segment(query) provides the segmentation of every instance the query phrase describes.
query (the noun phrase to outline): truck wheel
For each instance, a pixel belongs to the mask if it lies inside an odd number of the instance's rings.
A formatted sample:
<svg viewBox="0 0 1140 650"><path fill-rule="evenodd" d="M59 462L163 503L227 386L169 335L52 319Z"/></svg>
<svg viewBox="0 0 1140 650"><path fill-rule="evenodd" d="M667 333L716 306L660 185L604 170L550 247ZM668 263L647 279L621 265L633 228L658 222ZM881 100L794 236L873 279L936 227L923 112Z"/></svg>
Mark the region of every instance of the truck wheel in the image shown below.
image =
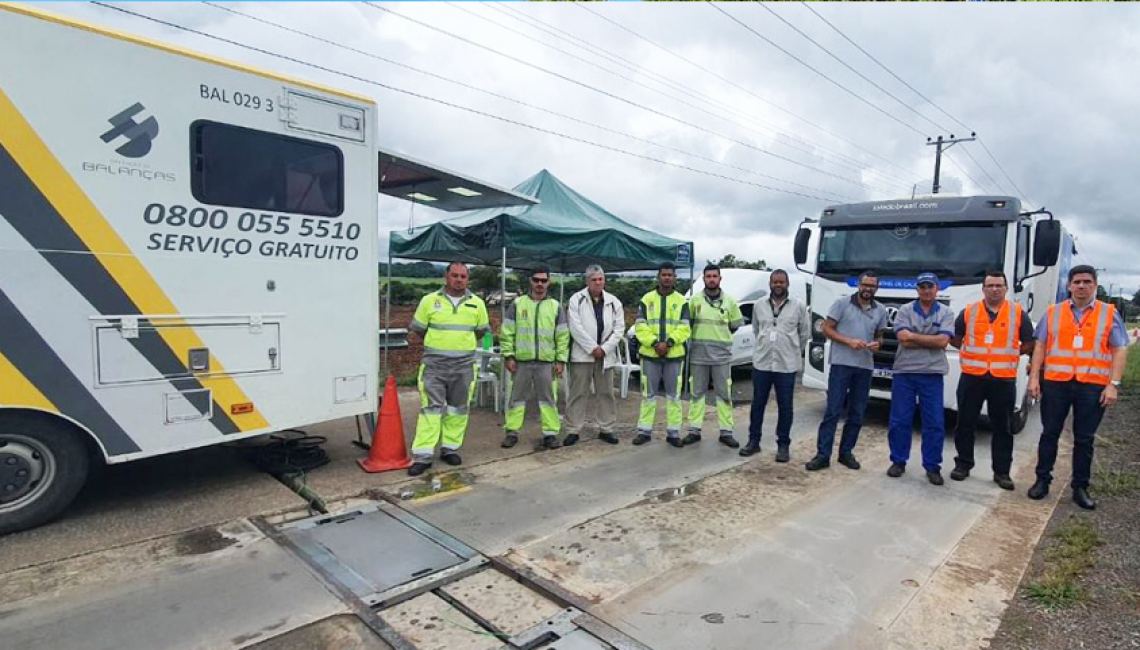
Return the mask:
<svg viewBox="0 0 1140 650"><path fill-rule="evenodd" d="M58 515L69 505L85 482L89 467L88 452L78 432L62 422L18 414L8 417L0 417L0 535L31 528L46 522Z"/></svg>
<svg viewBox="0 0 1140 650"><path fill-rule="evenodd" d="M1026 426L1028 422L1032 403L1027 392L1023 399L1020 407L1013 415L1011 419L1011 433L1015 435L1021 432Z"/></svg>

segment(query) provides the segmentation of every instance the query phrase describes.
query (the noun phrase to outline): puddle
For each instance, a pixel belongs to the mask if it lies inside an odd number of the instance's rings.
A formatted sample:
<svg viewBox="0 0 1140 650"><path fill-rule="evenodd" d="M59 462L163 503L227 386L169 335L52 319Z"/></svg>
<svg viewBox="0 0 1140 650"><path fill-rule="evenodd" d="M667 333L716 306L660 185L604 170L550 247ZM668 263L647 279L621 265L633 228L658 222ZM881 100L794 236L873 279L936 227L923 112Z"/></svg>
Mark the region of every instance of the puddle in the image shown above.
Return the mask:
<svg viewBox="0 0 1140 650"><path fill-rule="evenodd" d="M236 539L225 536L216 529L203 529L182 534L176 541L176 553L181 556L206 554L224 549L236 543Z"/></svg>
<svg viewBox="0 0 1140 650"><path fill-rule="evenodd" d="M434 473L424 476L422 480L401 490L399 497L403 500L413 500L454 491L473 485L476 481L473 473L454 471L443 473Z"/></svg>
<svg viewBox="0 0 1140 650"><path fill-rule="evenodd" d="M689 496L701 493L701 484L703 479L677 487L654 490L644 493L645 498L640 504L653 503L662 503L669 502Z"/></svg>

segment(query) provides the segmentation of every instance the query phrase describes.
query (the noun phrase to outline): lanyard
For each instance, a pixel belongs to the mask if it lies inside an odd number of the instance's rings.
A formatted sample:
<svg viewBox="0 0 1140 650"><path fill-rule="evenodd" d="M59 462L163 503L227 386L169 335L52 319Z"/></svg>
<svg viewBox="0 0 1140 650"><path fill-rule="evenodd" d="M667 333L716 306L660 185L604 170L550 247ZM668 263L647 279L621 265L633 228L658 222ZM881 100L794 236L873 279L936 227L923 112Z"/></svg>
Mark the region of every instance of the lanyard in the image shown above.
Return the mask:
<svg viewBox="0 0 1140 650"><path fill-rule="evenodd" d="M773 327L777 326L779 317L783 309L788 305L788 300L786 297L777 310L774 302L769 297L768 302L773 315L773 319L772 323Z"/></svg>

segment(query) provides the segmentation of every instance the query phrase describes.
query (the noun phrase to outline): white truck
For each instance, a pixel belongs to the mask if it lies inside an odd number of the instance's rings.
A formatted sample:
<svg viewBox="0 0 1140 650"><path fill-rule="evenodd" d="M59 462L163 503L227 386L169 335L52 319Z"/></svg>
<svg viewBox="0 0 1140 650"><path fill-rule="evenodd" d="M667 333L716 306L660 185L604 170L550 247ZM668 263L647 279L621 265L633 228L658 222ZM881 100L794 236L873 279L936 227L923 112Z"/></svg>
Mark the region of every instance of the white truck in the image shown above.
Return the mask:
<svg viewBox="0 0 1140 650"><path fill-rule="evenodd" d="M969 304L981 300L984 272L993 269L1004 271L1009 281L1008 299L1020 303L1035 324L1049 306L1067 295L1064 280L1076 251L1071 237L1049 211L1022 212L1019 199L1003 196L955 197L936 195L922 198L828 206L817 221L803 224L796 236L794 253L797 266L806 265L813 232L818 234L814 264L804 271L813 274L810 308L813 325L813 339L808 348L803 383L809 387L826 389L830 343L822 333L823 319L834 300L853 294L860 272L871 269L880 276L877 298L887 308L889 324L882 349L875 353L871 397L890 399L891 371L897 346L892 323L900 306L916 299L915 278L921 272L936 272L941 282L937 300L959 313ZM1025 427L1032 402L1027 395L1028 357L1023 356L1017 383L1017 408L1011 428L1016 433ZM944 384L945 408L957 411L956 390L960 369L955 348L949 347L950 372Z"/></svg>
<svg viewBox="0 0 1140 650"><path fill-rule="evenodd" d="M379 326L377 231L378 193L417 200L431 193L432 208L465 209L534 201L418 164L406 163L377 149L377 107L371 99L244 66L21 6L0 4L0 328L0 534L32 527L58 514L82 488L91 462L120 463L375 411L377 402Z"/></svg>

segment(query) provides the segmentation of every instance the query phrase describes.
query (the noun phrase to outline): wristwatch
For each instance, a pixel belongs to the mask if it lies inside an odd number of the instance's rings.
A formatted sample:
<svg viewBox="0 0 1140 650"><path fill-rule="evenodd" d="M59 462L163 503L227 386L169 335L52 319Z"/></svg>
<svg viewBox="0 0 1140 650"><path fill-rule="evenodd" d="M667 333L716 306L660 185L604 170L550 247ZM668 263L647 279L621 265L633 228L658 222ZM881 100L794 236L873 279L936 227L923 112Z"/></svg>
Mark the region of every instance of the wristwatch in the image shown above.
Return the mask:
<svg viewBox="0 0 1140 650"><path fill-rule="evenodd" d="M1121 386L1122 382L1121 380L1111 380L1111 385L1118 388Z"/></svg>

